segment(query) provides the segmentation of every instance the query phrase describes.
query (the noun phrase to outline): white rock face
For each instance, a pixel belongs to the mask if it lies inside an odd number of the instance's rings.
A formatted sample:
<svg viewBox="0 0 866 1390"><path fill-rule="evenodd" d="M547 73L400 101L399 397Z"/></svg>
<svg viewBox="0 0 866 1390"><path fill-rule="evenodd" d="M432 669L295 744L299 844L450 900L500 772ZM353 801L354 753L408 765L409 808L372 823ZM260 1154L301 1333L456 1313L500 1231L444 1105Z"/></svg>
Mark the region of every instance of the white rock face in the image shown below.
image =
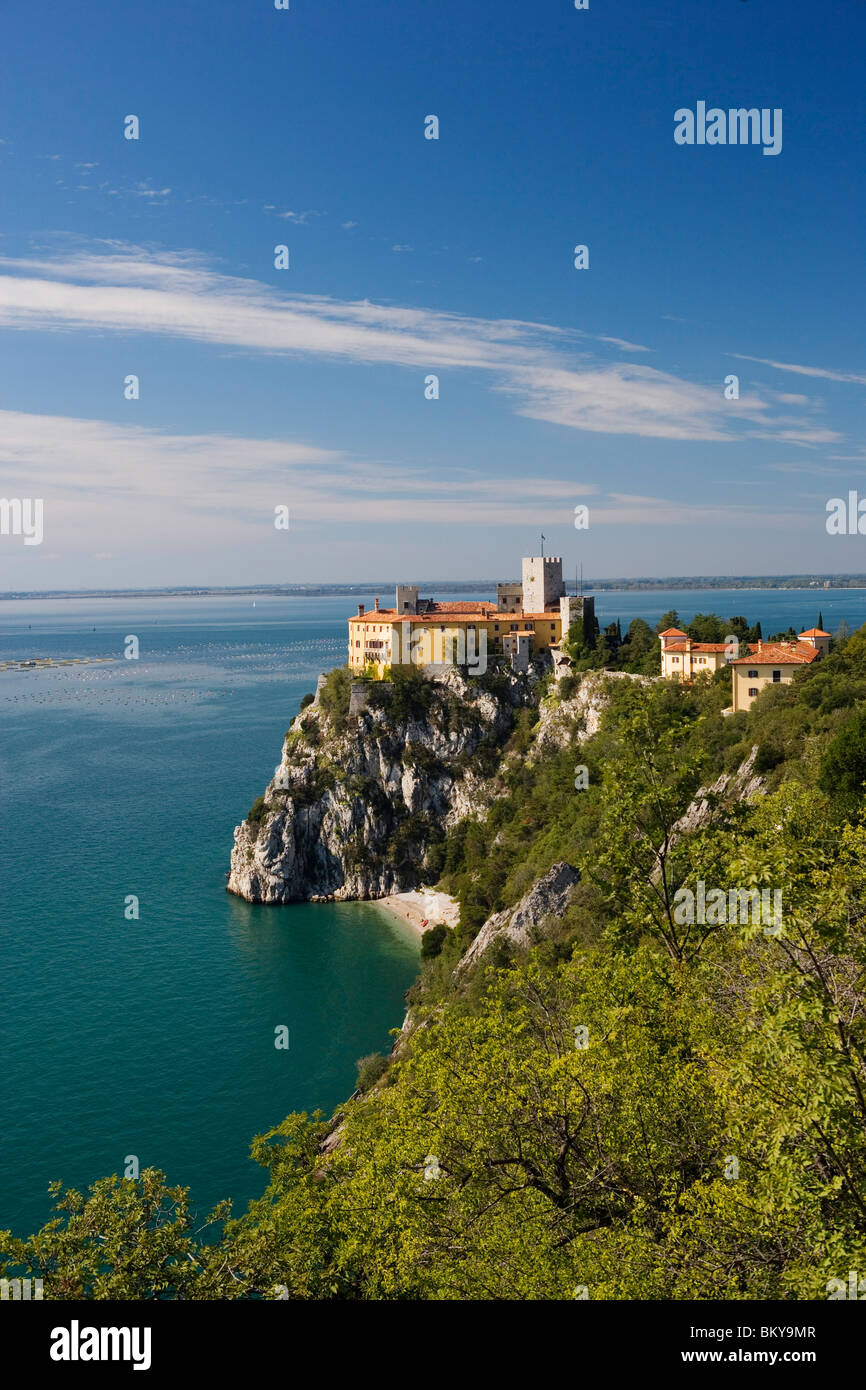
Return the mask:
<svg viewBox="0 0 866 1390"><path fill-rule="evenodd" d="M258 822L243 821L235 830L228 889L250 901L273 903L376 898L415 887L424 880L428 851L442 829L470 815L483 815L495 792L490 781L471 765L483 745L499 749L513 726L515 709L530 701L540 672L505 677L500 688L490 690L471 685L453 668L429 683L433 696L431 707L422 717L392 718L386 686L381 707L366 688L351 691L354 710L340 734L318 698L296 717L284 743L280 764L264 795L265 810Z"/></svg>
<svg viewBox="0 0 866 1390"><path fill-rule="evenodd" d="M721 775L711 786L700 788L685 813L672 828L671 844L683 835L692 833L710 823L718 814L721 807L734 801L745 800L764 791L765 780L753 770L758 751L756 744L738 769L733 773Z"/></svg>
<svg viewBox="0 0 866 1390"><path fill-rule="evenodd" d="M561 861L537 880L516 906L492 915L485 923L460 962L455 973L459 975L478 961L496 940L506 940L518 948L527 948L543 935L545 922L562 917L573 889L581 876L573 866Z"/></svg>
<svg viewBox="0 0 866 1390"><path fill-rule="evenodd" d="M558 704L548 699L540 704L539 725L530 757L531 761L540 753L559 750L589 738L598 732L602 714L608 703L608 683L616 678L646 683L653 678L628 673L599 670L588 672L580 676L580 684L574 695Z"/></svg>

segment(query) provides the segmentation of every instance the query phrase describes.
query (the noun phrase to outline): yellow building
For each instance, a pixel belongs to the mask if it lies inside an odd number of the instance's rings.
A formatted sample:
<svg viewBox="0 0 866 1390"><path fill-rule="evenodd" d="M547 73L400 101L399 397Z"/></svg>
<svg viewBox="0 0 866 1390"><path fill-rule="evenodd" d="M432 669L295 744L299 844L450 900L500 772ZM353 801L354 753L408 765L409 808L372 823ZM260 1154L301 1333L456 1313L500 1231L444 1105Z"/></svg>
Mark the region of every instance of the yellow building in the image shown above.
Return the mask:
<svg viewBox="0 0 866 1390"><path fill-rule="evenodd" d="M748 709L762 689L771 684L786 684L792 681L796 670L822 658L829 650L830 634L814 627L799 634L797 642L759 643L752 647L750 655L739 658L731 663L733 682L732 708L735 713Z"/></svg>
<svg viewBox="0 0 866 1390"><path fill-rule="evenodd" d="M558 643L562 635L562 620L558 609L536 614L500 612L494 604L465 602L441 603L429 601L423 614L402 614L396 609L381 609L377 602L373 609L366 612L363 604L359 604L358 613L349 619L349 665L357 673L372 667L378 679L390 665L418 665L459 664L484 670L488 656L534 655Z"/></svg>
<svg viewBox="0 0 866 1390"><path fill-rule="evenodd" d="M727 643L704 643L692 641L685 632L675 628L669 628L660 634L661 650L661 673L663 677L670 677L688 681L701 674L714 672L727 664Z"/></svg>
<svg viewBox="0 0 866 1390"><path fill-rule="evenodd" d="M594 601L591 596L566 597L560 557L524 557L522 580L497 585L497 603L482 601L436 601L419 598L417 585L397 585L394 608L381 608L377 597L372 611L359 604L357 614L349 618L349 666L354 673L370 672L380 679L391 665L431 666L457 664L479 673L486 669L489 656L507 660L517 669L525 669L530 659L556 646L571 624L579 619L594 623Z"/></svg>

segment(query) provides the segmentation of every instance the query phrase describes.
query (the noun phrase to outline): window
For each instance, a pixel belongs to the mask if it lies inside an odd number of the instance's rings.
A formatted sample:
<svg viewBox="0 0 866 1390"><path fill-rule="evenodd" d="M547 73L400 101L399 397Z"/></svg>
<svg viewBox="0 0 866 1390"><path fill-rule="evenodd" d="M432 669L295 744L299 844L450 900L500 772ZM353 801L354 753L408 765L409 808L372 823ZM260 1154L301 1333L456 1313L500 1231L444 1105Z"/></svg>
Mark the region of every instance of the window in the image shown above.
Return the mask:
<svg viewBox="0 0 866 1390"><path fill-rule="evenodd" d="M748 678L753 679L757 679L759 674L757 670L749 670L747 674L748 674Z"/></svg>
<svg viewBox="0 0 866 1390"><path fill-rule="evenodd" d="M555 623L551 621L550 625L551 631L555 631Z"/></svg>
<svg viewBox="0 0 866 1390"><path fill-rule="evenodd" d="M781 683L781 670L773 670L772 677L773 683Z"/></svg>
<svg viewBox="0 0 866 1390"><path fill-rule="evenodd" d="M510 625L510 631L514 632L517 631L518 625L515 623L511 624Z"/></svg>
<svg viewBox="0 0 866 1390"><path fill-rule="evenodd" d="M497 632L499 631L499 624L495 622L494 627L494 631Z"/></svg>
<svg viewBox="0 0 866 1390"><path fill-rule="evenodd" d="M674 656L670 659L672 660L672 664L679 664L679 658L678 656Z"/></svg>
<svg viewBox="0 0 866 1390"><path fill-rule="evenodd" d="M699 657L698 660L698 664L706 664L706 658L704 657Z"/></svg>
<svg viewBox="0 0 866 1390"><path fill-rule="evenodd" d="M751 697L757 696L759 692L757 687L750 687L748 690L748 695Z"/></svg>

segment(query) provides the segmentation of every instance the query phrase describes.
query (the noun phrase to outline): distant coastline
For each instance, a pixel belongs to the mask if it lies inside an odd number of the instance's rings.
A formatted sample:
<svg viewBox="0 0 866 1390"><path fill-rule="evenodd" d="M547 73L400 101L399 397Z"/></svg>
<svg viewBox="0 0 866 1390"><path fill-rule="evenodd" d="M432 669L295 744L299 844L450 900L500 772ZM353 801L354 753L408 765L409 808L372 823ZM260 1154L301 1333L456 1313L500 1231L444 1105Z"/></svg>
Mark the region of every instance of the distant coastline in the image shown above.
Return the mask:
<svg viewBox="0 0 866 1390"><path fill-rule="evenodd" d="M83 599L123 599L221 597L345 597L373 595L393 590L396 582L392 579L348 584L225 586L177 586L135 589L97 589L0 592L0 601ZM650 592L672 590L785 590L821 591L866 588L866 575L862 574L739 576L680 576L601 579L585 578L582 587L585 592ZM496 580L418 580L419 585L430 593L447 593L495 591Z"/></svg>

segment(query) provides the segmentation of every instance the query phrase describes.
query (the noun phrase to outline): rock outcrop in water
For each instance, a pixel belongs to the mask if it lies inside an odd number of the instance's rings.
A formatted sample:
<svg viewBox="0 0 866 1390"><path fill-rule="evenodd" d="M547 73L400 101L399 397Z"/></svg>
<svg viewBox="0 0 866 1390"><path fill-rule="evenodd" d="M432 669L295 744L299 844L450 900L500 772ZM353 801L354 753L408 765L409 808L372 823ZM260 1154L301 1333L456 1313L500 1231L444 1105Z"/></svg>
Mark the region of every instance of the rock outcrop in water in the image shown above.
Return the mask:
<svg viewBox="0 0 866 1390"><path fill-rule="evenodd" d="M436 874L435 853L445 828L468 816L484 814L492 796L492 777L520 706L532 703L541 669L467 680L454 668L433 679L416 678L386 683L351 682L345 668L320 681L314 701L298 714L287 734L275 777L236 832L227 889L250 901L264 903L374 898L413 888Z"/></svg>

